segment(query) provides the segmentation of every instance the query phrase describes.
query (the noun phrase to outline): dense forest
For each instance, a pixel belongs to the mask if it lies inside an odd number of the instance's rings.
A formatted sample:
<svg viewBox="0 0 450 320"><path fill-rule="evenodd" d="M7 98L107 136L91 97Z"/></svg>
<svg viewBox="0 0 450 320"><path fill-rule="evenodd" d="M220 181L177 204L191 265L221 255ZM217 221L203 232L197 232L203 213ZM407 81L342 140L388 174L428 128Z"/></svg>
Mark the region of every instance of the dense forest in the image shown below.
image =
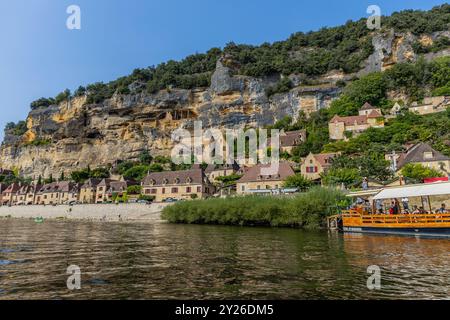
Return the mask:
<svg viewBox="0 0 450 320"><path fill-rule="evenodd" d="M357 21L348 21L345 25L329 28L323 28L317 31L295 33L286 40L272 43L265 43L259 46L229 43L223 48L212 48L208 52L191 55L180 61L169 61L156 66L140 69L135 69L132 74L107 83L99 82L84 87L80 86L73 94L67 89L59 94L54 98L41 98L31 103L31 109L57 104L72 96L78 96L87 94L87 103L99 103L117 93L124 94L146 92L153 93L161 89L174 88L188 89L209 86L211 75L215 68L217 60L224 55L230 58L233 63L233 69L236 74L257 77L262 77L276 74L280 75L301 74L308 76L322 75L332 70L341 70L347 73L355 72L360 70L363 62L373 53L372 34L366 25L366 19L361 19ZM384 17L381 32L392 29L398 32L410 32L417 35L424 34L430 34L437 31L447 30L450 23L450 4L445 4L426 11L418 11L408 10L395 13L388 17ZM448 38L442 37L431 47L425 47L418 43L414 46L417 53L423 53L440 49L450 43ZM289 88L289 84L281 84L281 91Z"/></svg>

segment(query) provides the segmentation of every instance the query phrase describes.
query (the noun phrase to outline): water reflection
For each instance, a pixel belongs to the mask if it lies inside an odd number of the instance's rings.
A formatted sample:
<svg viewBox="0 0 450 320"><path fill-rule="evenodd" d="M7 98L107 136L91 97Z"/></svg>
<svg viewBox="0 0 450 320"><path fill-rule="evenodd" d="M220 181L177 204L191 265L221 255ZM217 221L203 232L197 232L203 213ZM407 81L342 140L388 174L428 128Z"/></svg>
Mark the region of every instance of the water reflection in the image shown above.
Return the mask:
<svg viewBox="0 0 450 320"><path fill-rule="evenodd" d="M447 298L450 285L448 274L450 270L448 250L450 241L388 236L344 235L322 232L311 232L283 229L172 225L157 222L140 224L70 222L58 221L36 224L32 221L2 220L0 224L0 261L22 261L18 263L0 264L0 299L159 299L163 298L210 299L286 299L425 298ZM382 268L382 291L371 291L366 288L367 266L376 264ZM66 270L69 265L78 265L82 272L82 290L69 291L66 286Z"/></svg>

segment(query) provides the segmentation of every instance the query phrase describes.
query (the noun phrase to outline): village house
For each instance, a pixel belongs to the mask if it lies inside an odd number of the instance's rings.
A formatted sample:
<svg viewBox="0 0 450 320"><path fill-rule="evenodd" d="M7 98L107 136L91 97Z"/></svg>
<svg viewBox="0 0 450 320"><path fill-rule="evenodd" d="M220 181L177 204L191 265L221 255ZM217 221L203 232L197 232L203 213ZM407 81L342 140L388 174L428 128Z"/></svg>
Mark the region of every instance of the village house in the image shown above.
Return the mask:
<svg viewBox="0 0 450 320"><path fill-rule="evenodd" d="M2 205L13 205L14 203L14 197L16 193L21 187L22 186L18 183L13 183L7 187L2 193Z"/></svg>
<svg viewBox="0 0 450 320"><path fill-rule="evenodd" d="M13 204L17 205L31 205L35 203L35 198L36 192L42 187L39 185L22 185L19 190L18 190L14 196Z"/></svg>
<svg viewBox="0 0 450 320"><path fill-rule="evenodd" d="M326 172L326 171L332 164L332 159L338 156L338 153L329 153L315 154L311 153L302 161L301 168L301 174L306 178L310 180L316 180L321 179L321 175Z"/></svg>
<svg viewBox="0 0 450 320"><path fill-rule="evenodd" d="M397 101L392 108L390 110L390 115L391 117L395 117L401 114L402 108L402 107Z"/></svg>
<svg viewBox="0 0 450 320"><path fill-rule="evenodd" d="M329 123L329 129L330 139L335 140L347 140L351 137L354 137L371 127L378 128L384 127L384 118L382 114L380 109L372 106L370 104L366 103L361 109L358 116L351 116L343 117L336 115L333 117Z"/></svg>
<svg viewBox="0 0 450 320"><path fill-rule="evenodd" d="M79 184L71 182L65 181L60 182L55 182L43 185L36 194L34 203L38 205L48 205L67 204L79 201L78 200L79 190Z"/></svg>
<svg viewBox="0 0 450 320"><path fill-rule="evenodd" d="M233 164L225 164L217 165L211 164L207 165L207 166L204 171L206 175L210 182L217 182L217 178L225 176L228 176L239 173L240 167L235 161ZM196 164L194 165L193 165L192 169L199 169L200 165Z"/></svg>
<svg viewBox="0 0 450 320"><path fill-rule="evenodd" d="M295 174L289 163L285 162L280 162L279 165L278 172L274 174L269 174L265 175L262 169L265 168L269 168L270 164L265 165L259 164L252 167L247 170L243 176L237 181L236 188L237 194L245 194L254 193L262 191L271 192L276 192L281 189L282 189L284 181L286 178Z"/></svg>
<svg viewBox="0 0 450 320"><path fill-rule="evenodd" d="M292 131L284 132L280 133L279 139L280 153L287 153L292 154L292 149L306 141L306 130L295 130L297 131ZM269 138L267 142L267 147L271 147L271 139Z"/></svg>
<svg viewBox="0 0 450 320"><path fill-rule="evenodd" d="M97 186L96 191L96 198L95 203L109 203L113 201L116 197L122 198L127 192L127 187L134 185L138 185L138 183L134 181L130 180L120 179L122 180L103 179Z"/></svg>
<svg viewBox="0 0 450 320"><path fill-rule="evenodd" d="M410 112L416 113L420 115L424 115L429 114L441 112L446 110L450 105L450 96L439 96L435 97L428 97L424 98L423 103L419 104L415 102L408 108Z"/></svg>
<svg viewBox="0 0 450 320"><path fill-rule="evenodd" d="M206 198L213 194L215 189L202 169L191 169L189 170L178 171L158 172L151 173L145 177L142 183L142 194L146 196L154 196L156 202L161 202L169 198L181 200L196 199L201 199Z"/></svg>
<svg viewBox="0 0 450 320"><path fill-rule="evenodd" d="M90 204L95 203L96 199L96 193L98 184L103 180L101 179L89 178L91 179L86 180L84 184L80 187L80 190L79 201L84 204Z"/></svg>
<svg viewBox="0 0 450 320"><path fill-rule="evenodd" d="M446 176L450 175L450 157L444 155L438 151L432 148L429 144L425 143L418 143L418 144L411 146L403 153L393 154L389 154L385 155L386 160L391 161L391 166L392 170L400 174L401 169L407 164L411 163L416 164L420 164L426 167L431 168L437 170L441 172Z"/></svg>

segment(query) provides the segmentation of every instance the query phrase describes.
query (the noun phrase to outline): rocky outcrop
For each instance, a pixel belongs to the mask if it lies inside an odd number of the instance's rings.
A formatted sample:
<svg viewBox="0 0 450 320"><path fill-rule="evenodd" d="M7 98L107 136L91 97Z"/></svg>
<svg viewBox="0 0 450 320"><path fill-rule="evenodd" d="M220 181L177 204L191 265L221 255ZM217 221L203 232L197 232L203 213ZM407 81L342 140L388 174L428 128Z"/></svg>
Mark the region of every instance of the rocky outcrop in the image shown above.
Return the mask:
<svg viewBox="0 0 450 320"><path fill-rule="evenodd" d="M325 107L339 94L339 89L332 85L323 85L315 87L298 87L287 93L274 95L270 100L266 95L265 90L276 83L277 79L262 79L240 76L232 76L230 69L219 61L209 88L192 90L173 89L161 91L155 94L116 95L100 104L85 104L85 97L60 104L30 111L27 120L27 132L21 137L7 135L0 151L0 167L9 168L18 168L22 174L36 178L40 175L47 177L51 174L56 177L62 172L68 173L79 168L114 165L118 160L136 160L144 149L149 149L153 155L169 155L172 147L171 132L177 128L193 129L194 121L201 121L204 128L230 128L261 127L269 125L286 116L297 117L300 111L309 112Z"/></svg>
<svg viewBox="0 0 450 320"><path fill-rule="evenodd" d="M212 76L210 87L190 90L174 89L163 90L153 94L144 93L124 95L117 94L99 104L86 104L86 97L79 97L61 104L32 110L27 117L27 132L19 136L7 132L0 151L0 168L18 168L22 174L32 177L54 175L82 168L114 165L120 160L135 160L143 150L148 149L154 155L169 155L172 146L171 133L174 129L182 127L192 130L194 121L201 121L204 128L232 128L261 127L269 125L286 116L290 116L295 120L301 112L307 114L329 106L332 100L338 97L342 90L335 84L340 80L349 81L356 75L335 71L312 79L300 74L289 76L295 87L287 93L275 94L269 98L266 94L266 89L274 85L279 81L280 75L264 78L234 75L233 62L223 56L217 63L215 71ZM391 31L383 34L374 34L373 39L374 52L368 59L359 74L384 70L396 63L417 59L411 47L418 38L410 34L397 34ZM433 41L437 38L447 34L435 34L422 41ZM426 56L430 59L441 54L448 55L445 51ZM143 83L133 83L132 86L142 87Z"/></svg>

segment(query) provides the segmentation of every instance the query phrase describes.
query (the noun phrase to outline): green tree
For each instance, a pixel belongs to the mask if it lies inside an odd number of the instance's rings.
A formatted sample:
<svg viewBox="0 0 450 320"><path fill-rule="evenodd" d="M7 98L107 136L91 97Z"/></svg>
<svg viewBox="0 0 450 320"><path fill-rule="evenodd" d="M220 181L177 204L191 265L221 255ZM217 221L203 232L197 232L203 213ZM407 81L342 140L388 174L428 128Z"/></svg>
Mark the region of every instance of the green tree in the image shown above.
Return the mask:
<svg viewBox="0 0 450 320"><path fill-rule="evenodd" d="M346 187L356 186L360 184L362 180L362 178L357 169L353 168L331 168L325 173L321 175L322 181L325 185L331 185L340 186L342 183Z"/></svg>
<svg viewBox="0 0 450 320"><path fill-rule="evenodd" d="M428 168L420 164L410 163L408 164L407 164L402 168L401 173L404 177L411 180L415 182L423 182L423 180L427 178L442 177L445 175L441 172L432 168Z"/></svg>

